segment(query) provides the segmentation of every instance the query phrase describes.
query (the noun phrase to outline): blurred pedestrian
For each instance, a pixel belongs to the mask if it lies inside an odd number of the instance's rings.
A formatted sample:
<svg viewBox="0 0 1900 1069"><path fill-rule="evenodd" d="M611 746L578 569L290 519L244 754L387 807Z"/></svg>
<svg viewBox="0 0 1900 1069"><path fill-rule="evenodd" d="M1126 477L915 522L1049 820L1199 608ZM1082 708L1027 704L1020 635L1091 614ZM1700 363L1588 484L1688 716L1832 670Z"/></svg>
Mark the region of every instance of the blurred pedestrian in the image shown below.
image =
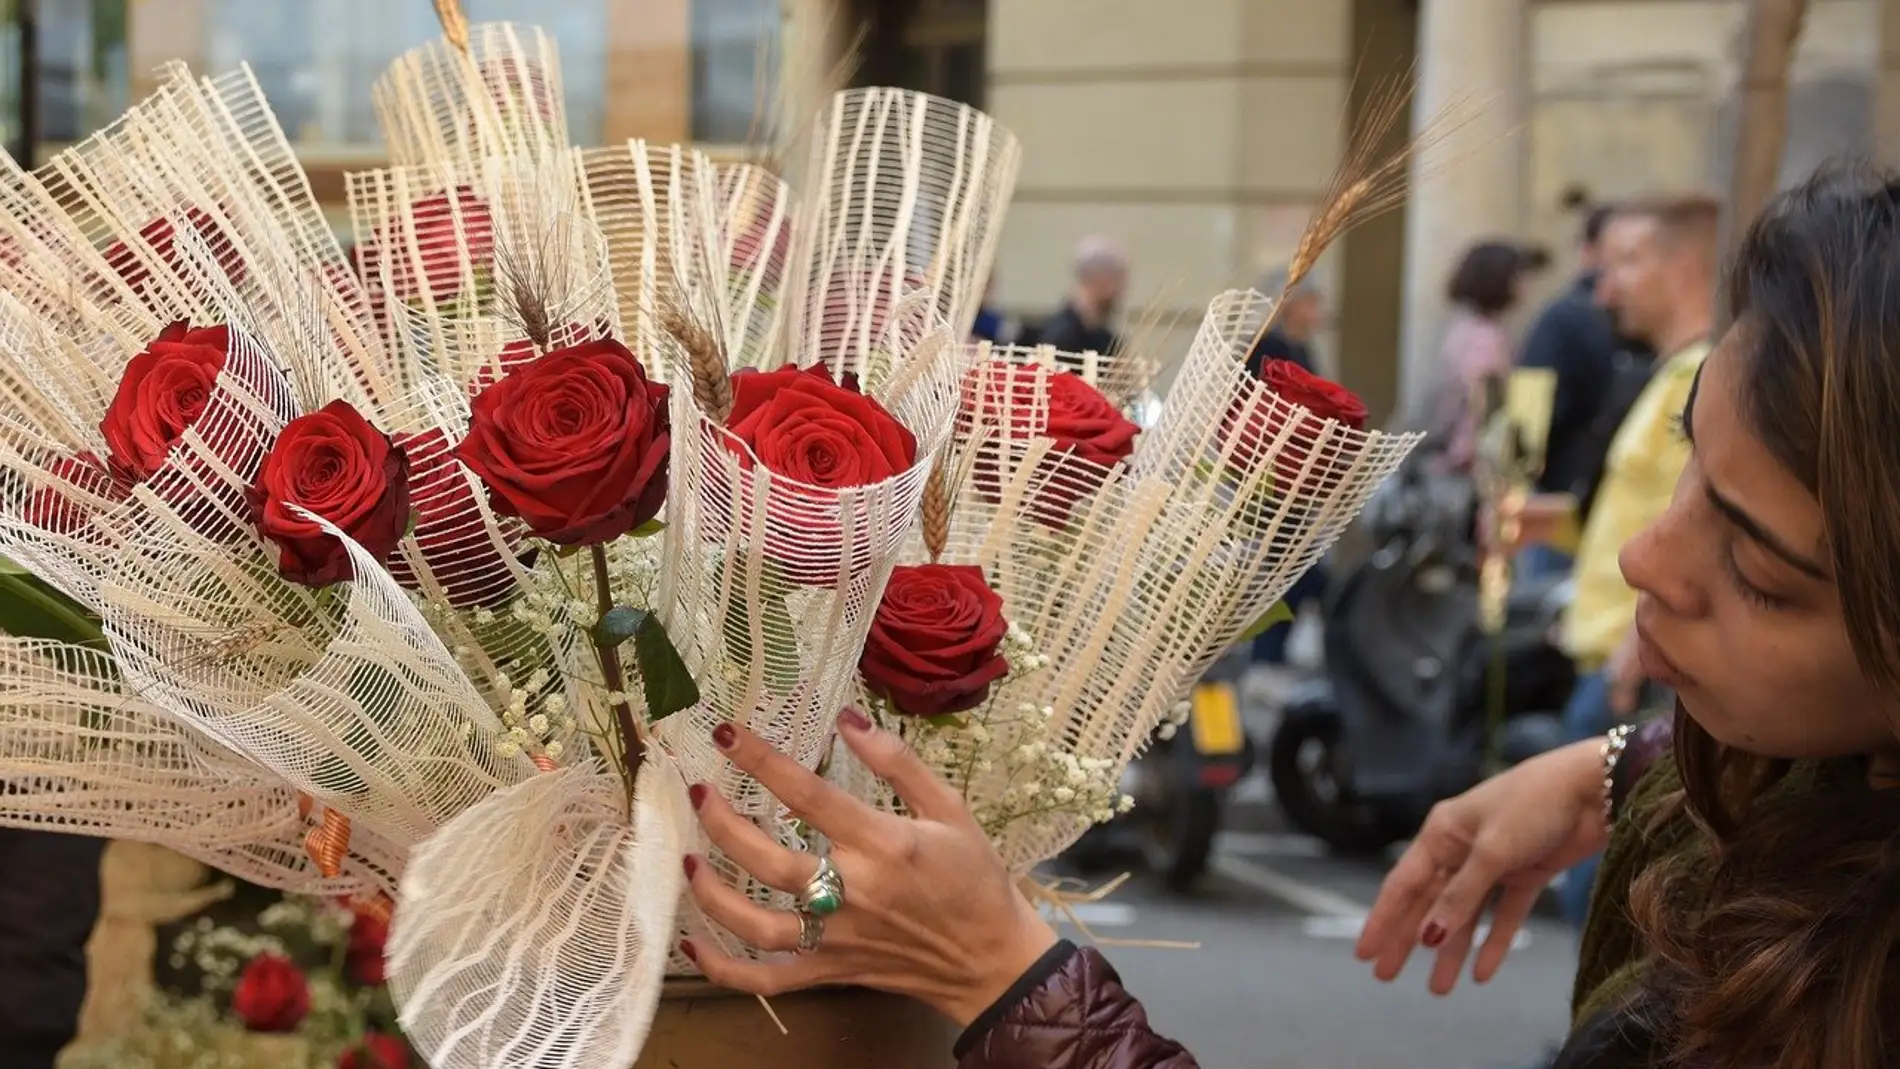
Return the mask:
<svg viewBox="0 0 1900 1069"><path fill-rule="evenodd" d="M1644 345L1618 335L1610 312L1597 302L1603 231L1614 209L1604 204L1586 212L1577 253L1577 271L1573 283L1542 309L1526 337L1519 363L1520 367L1549 369L1556 380L1543 466L1536 486L1537 492L1573 495L1579 502L1579 515L1586 515L1603 471L1611 437L1647 381L1654 356ZM1569 555L1548 545L1530 545L1519 554L1518 567L1521 573L1544 575L1569 571Z"/></svg>
<svg viewBox="0 0 1900 1069"><path fill-rule="evenodd" d="M1076 247L1073 265L1073 288L1063 306L1043 324L1034 341L1069 353L1095 352L1111 358L1120 350L1121 340L1112 328L1111 322L1126 292L1129 276L1129 257L1121 243L1107 236L1095 235L1084 238Z"/></svg>
<svg viewBox="0 0 1900 1069"><path fill-rule="evenodd" d="M1258 291L1281 300L1270 328L1253 348L1247 359L1248 372L1257 376L1264 362L1273 359L1291 360L1310 372L1318 373L1310 347L1314 337L1326 327L1329 311L1322 293L1306 279L1288 287L1288 270L1282 266L1267 274L1256 287Z"/></svg>
<svg viewBox="0 0 1900 1069"><path fill-rule="evenodd" d="M995 345L1010 345L1016 341L1021 325L995 305L995 276L993 272L986 283L983 301L973 322L970 341L974 342L988 342Z"/></svg>
<svg viewBox="0 0 1900 1069"><path fill-rule="evenodd" d="M1529 264L1524 248L1517 244L1496 240L1477 243L1466 252L1450 279L1446 293L1454 309L1439 348L1438 385L1433 393L1428 427L1443 444L1442 464L1448 471L1469 471L1476 457L1479 426L1483 413L1477 401L1492 387L1500 386L1512 367L1512 341L1504 320L1521 299L1522 281Z"/></svg>

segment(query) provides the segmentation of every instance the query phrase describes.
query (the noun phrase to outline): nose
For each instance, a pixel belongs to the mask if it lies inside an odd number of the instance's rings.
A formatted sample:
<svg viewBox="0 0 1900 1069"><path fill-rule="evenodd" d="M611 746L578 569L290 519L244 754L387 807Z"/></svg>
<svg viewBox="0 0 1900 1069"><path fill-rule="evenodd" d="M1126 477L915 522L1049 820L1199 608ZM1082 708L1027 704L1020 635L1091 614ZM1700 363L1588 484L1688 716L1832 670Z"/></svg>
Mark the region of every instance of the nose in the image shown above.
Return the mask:
<svg viewBox="0 0 1900 1069"><path fill-rule="evenodd" d="M1695 618L1707 612L1707 594L1696 578L1697 569L1689 566L1689 559L1682 544L1684 513L1681 490L1662 515L1625 543L1619 552L1618 561L1622 575L1631 588L1650 597L1669 615L1681 618Z"/></svg>

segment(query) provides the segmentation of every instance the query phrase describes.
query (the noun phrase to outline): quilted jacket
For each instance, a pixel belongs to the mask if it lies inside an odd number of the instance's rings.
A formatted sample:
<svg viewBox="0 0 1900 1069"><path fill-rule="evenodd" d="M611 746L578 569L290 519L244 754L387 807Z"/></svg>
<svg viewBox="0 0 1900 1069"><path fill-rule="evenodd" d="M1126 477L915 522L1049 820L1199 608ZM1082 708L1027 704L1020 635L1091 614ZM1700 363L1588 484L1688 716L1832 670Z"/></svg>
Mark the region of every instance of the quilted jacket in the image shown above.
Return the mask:
<svg viewBox="0 0 1900 1069"><path fill-rule="evenodd" d="M1094 948L1080 949L1066 941L1053 948L965 1032L956 1049L960 1069L1197 1069L1198 1063L1182 1046L1153 1032L1139 1002L1126 991L1113 967Z"/></svg>

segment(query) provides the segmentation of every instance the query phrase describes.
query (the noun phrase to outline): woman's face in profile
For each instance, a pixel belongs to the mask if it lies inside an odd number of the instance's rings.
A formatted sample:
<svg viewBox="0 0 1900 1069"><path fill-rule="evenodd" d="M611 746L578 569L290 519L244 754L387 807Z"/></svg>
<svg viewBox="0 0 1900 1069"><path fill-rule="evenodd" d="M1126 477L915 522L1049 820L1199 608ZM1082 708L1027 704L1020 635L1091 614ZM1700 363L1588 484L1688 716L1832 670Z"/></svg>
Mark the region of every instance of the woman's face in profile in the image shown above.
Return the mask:
<svg viewBox="0 0 1900 1069"><path fill-rule="evenodd" d="M1839 584L1825 546L1823 516L1814 495L1759 442L1744 419L1740 331L1731 331L1706 362L1683 422L1693 453L1664 515L1624 547L1620 560L1625 577L1640 594L1637 625L1644 668L1676 689L1686 711L1717 740L1750 752L1784 758L1845 756L1894 746L1890 702L1868 682L1851 651L1838 594Z"/></svg>

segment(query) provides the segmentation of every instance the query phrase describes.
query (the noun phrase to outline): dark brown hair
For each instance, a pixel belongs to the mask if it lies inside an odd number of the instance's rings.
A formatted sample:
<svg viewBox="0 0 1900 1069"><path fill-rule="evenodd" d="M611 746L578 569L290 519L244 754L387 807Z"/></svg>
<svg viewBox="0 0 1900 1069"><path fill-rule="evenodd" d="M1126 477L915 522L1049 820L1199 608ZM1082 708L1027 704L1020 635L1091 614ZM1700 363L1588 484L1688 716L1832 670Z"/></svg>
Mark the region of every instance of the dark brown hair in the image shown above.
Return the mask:
<svg viewBox="0 0 1900 1069"><path fill-rule="evenodd" d="M1769 794L1792 766L1725 747L1679 712L1675 758L1685 786L1672 811L1696 821L1714 856L1653 867L1632 888L1631 906L1655 960L1649 979L1633 1009L1676 1063L1770 1069L1883 1069L1900 1057L1900 793L1872 789L1860 769L1831 767L1811 790ZM1776 199L1746 234L1729 269L1726 291L1743 365L1743 418L1776 459L1804 482L1820 503L1846 625L1860 669L1885 691L1900 692L1900 435L1900 280L1900 177L1860 167L1832 168Z"/></svg>
<svg viewBox="0 0 1900 1069"><path fill-rule="evenodd" d="M1485 241L1472 246L1465 254L1451 276L1447 291L1448 300L1466 306L1483 316L1494 317L1508 309L1517 299L1517 281L1528 265L1524 249L1520 245L1499 241Z"/></svg>

